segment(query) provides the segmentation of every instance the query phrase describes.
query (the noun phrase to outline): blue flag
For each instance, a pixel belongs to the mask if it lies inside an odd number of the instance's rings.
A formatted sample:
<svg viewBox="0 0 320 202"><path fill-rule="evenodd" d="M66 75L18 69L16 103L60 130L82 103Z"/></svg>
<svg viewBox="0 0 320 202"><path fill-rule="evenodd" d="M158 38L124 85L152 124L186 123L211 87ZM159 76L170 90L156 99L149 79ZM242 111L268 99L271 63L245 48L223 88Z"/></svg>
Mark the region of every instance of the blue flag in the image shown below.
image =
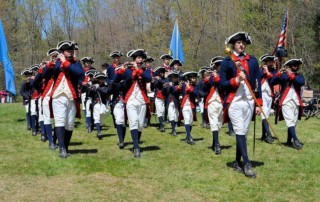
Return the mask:
<svg viewBox="0 0 320 202"><path fill-rule="evenodd" d="M184 63L184 59L182 47L182 43L178 26L178 21L176 20L174 27L174 28L171 41L170 48L172 55L174 59L178 59L182 62L180 63Z"/></svg>
<svg viewBox="0 0 320 202"><path fill-rule="evenodd" d="M12 64L8 55L8 49L4 31L3 28L1 20L0 21L0 61L2 64L3 65L5 74L6 90L14 95L16 95L16 91L14 82L15 78L13 69Z"/></svg>

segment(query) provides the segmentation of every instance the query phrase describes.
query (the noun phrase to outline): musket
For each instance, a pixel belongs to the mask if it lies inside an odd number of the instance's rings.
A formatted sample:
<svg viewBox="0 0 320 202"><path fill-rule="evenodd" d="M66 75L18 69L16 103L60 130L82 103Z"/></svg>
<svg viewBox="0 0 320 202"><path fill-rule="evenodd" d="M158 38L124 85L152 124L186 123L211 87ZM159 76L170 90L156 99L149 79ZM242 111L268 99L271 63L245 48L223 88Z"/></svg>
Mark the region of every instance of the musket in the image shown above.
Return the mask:
<svg viewBox="0 0 320 202"><path fill-rule="evenodd" d="M279 145L282 147L282 145L279 139L274 130L271 126L264 111L263 110L256 97L255 94L251 88L251 86L249 82L246 77L245 81L244 79L246 85L249 90L251 95L253 98L255 103L259 108L261 111L264 117L277 140ZM225 46L224 50L227 55L230 56L231 59L234 63L236 67L240 72L242 71L241 67L241 63L239 62L235 62L233 58L232 57L232 49L230 47L226 46Z"/></svg>

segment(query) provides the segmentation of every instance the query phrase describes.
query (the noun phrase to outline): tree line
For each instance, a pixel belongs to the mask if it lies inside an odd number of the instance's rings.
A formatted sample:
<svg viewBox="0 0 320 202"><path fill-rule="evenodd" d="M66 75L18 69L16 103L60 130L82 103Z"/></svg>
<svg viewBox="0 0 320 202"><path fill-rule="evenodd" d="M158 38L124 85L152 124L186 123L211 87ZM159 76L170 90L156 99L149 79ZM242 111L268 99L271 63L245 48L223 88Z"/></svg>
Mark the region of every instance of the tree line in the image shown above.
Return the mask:
<svg viewBox="0 0 320 202"><path fill-rule="evenodd" d="M7 0L0 3L0 18L3 23L9 49L9 52L16 74L18 88L21 77L19 73L23 69L47 59L46 53L48 49L54 48L60 40L75 40L79 45L78 57L91 56L95 59L95 67L99 69L101 64L105 62L112 62L109 53L114 50L119 50L125 53L130 49L144 48L150 55L156 59L154 66L160 65L159 56L168 52L175 18L179 18L179 27L182 40L185 61L184 70L197 70L202 66L209 65L210 61L214 56L223 55L224 42L227 37L237 31L244 31L249 32L254 43L248 47L248 52L259 58L262 54L271 53L274 49L280 33L284 14L289 8L289 22L287 47L289 58L302 57L305 62L301 71L313 89L320 89L319 79L320 75L320 13L320 0L250 0L246 1L228 0L79 0ZM0 75L1 79L1 88L4 88L3 71Z"/></svg>

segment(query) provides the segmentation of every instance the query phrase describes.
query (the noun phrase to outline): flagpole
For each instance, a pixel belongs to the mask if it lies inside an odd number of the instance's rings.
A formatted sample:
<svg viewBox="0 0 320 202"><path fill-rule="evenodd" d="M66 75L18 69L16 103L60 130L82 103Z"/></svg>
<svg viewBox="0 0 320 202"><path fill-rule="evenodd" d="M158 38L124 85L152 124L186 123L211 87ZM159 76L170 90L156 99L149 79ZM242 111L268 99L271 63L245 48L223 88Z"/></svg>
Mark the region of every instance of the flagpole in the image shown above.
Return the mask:
<svg viewBox="0 0 320 202"><path fill-rule="evenodd" d="M178 59L179 58L178 54L179 52L178 47L179 49L178 42L178 35L179 31L178 22L178 18L176 18L176 27L177 25L176 29L177 27L176 34L176 57L178 57L174 59Z"/></svg>

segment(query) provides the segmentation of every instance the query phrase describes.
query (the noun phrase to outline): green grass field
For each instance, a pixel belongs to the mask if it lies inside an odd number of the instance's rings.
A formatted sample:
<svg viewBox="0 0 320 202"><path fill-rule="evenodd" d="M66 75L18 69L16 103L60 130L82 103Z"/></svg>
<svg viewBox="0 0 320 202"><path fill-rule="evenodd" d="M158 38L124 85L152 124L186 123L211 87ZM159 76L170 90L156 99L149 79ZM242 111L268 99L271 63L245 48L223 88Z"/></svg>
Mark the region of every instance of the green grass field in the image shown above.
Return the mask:
<svg viewBox="0 0 320 202"><path fill-rule="evenodd" d="M320 156L319 152L320 134L319 119L313 118L299 122L297 129L299 139L305 144L303 150L299 151L289 147L281 147L275 143L270 145L257 140L255 156L252 151L253 141L253 121L248 139L249 156L257 174L257 179L251 179L234 171L229 167L235 156L235 138L226 134L226 125L220 131L220 142L223 147L222 154L218 156L210 149L212 138L211 131L200 127L200 122L194 122L193 137L197 140L195 146L188 145L183 141L185 137L184 127L178 127L178 137L169 136L170 128L164 133L159 132L153 127L143 130L141 147L143 151L141 159L134 159L131 150L132 144L128 144L124 150L120 150L117 145L118 139L110 115L105 120L108 130L103 130L104 140L97 140L95 132L87 134L85 129L84 118L80 120L73 136L70 148L72 155L66 159L58 158L58 150L50 151L47 144L40 141L40 135L33 137L26 128L25 113L22 104L0 104L0 201L7 201L320 201L317 195L320 191ZM282 143L286 141L286 128L283 121L274 127ZM261 136L261 123L260 118L257 122L257 139ZM131 142L131 137L127 129L126 142ZM150 123L156 123L154 116Z"/></svg>

